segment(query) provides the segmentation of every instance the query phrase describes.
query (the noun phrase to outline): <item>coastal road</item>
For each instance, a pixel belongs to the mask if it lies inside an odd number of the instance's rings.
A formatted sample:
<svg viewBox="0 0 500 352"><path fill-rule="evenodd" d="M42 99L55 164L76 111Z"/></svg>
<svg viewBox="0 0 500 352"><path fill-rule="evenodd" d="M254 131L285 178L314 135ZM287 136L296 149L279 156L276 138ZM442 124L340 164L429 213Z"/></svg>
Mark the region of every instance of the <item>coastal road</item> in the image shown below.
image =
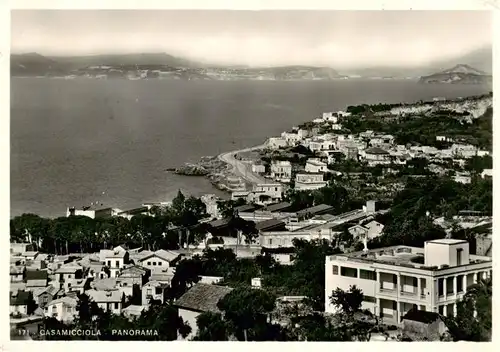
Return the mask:
<svg viewBox="0 0 500 352"><path fill-rule="evenodd" d="M252 168L251 163L247 163L237 159L234 157L239 153L254 151L262 148L266 145L263 144L261 145L234 151L224 153L219 155L218 158L222 161L232 166L232 171L235 175L240 177L244 180L252 184L267 183L270 181L265 178L252 172Z"/></svg>

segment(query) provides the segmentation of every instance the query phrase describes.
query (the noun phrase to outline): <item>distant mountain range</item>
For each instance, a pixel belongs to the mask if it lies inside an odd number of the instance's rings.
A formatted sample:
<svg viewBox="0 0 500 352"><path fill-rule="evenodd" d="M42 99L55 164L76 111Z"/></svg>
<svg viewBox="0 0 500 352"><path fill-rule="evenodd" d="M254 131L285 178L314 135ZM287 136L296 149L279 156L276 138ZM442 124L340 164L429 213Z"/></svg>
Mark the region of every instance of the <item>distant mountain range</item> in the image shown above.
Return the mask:
<svg viewBox="0 0 500 352"><path fill-rule="evenodd" d="M80 77L96 78L163 79L210 80L329 80L346 78L332 68L307 66L293 66L258 68L253 68L241 66L233 66L221 67L213 65L208 65L176 57L164 53L150 54L106 55L71 57L46 57L37 53L11 54L11 76L39 76L73 78Z"/></svg>
<svg viewBox="0 0 500 352"><path fill-rule="evenodd" d="M426 76L422 76L419 81L421 83L440 83L463 84L492 84L492 76L488 74L484 71L474 68L466 64L460 64L449 69L430 75Z"/></svg>
<svg viewBox="0 0 500 352"><path fill-rule="evenodd" d="M421 77L433 76L434 72L452 74L442 70L446 67L453 67L458 61L464 65L457 65L475 67L479 76L492 71L492 48L485 48L468 54L459 58L454 61L450 60L430 64L423 67L395 68L387 67L350 70L340 73L331 67L294 66L254 68L245 66L226 66L207 64L173 56L165 53L121 54L67 57L43 56L37 53L11 54L11 76L24 77L41 76L45 77L70 78L84 77L89 78L166 79L201 80L332 80L354 78L371 78L390 79L411 78L416 80ZM454 83L471 83L475 81L471 75L470 79L455 79ZM453 72L452 78L462 75L469 76L473 72Z"/></svg>
<svg viewBox="0 0 500 352"><path fill-rule="evenodd" d="M430 64L408 67L377 67L353 69L347 70L343 73L351 76L389 78L417 78L439 72L444 71L446 68L453 67L459 63L473 67L488 74L492 74L493 67L492 58L492 47L485 47L451 59L441 60L429 63Z"/></svg>

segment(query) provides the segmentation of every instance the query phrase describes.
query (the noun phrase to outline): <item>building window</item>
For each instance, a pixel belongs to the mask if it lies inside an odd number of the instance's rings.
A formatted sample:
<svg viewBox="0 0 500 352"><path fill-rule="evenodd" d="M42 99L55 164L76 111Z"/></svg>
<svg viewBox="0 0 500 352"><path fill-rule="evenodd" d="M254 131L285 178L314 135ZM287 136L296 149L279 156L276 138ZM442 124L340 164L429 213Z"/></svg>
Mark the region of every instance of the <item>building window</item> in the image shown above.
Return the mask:
<svg viewBox="0 0 500 352"><path fill-rule="evenodd" d="M156 287L155 289L155 293L156 295L160 295L162 293L162 289L160 287Z"/></svg>
<svg viewBox="0 0 500 352"><path fill-rule="evenodd" d="M357 269L355 268L345 267L341 267L341 276L351 277L355 278L359 277L357 275Z"/></svg>
<svg viewBox="0 0 500 352"><path fill-rule="evenodd" d="M362 279L371 280L376 281L376 273L375 271L371 271L362 269L360 269L359 277Z"/></svg>
<svg viewBox="0 0 500 352"><path fill-rule="evenodd" d="M463 282L464 275L460 275L458 276L457 277L457 292L462 292L464 291Z"/></svg>
<svg viewBox="0 0 500 352"><path fill-rule="evenodd" d="M339 270L337 265L333 265L332 269L333 269L332 271L333 275L338 275Z"/></svg>
<svg viewBox="0 0 500 352"><path fill-rule="evenodd" d="M162 262L160 262L162 261L158 262L158 266L162 266Z"/></svg>
<svg viewBox="0 0 500 352"><path fill-rule="evenodd" d="M69 313L71 313L72 312L72 308L70 307L66 307L66 311Z"/></svg>
<svg viewBox="0 0 500 352"><path fill-rule="evenodd" d="M115 266L118 267L119 267L119 261L115 261Z"/></svg>
<svg viewBox="0 0 500 352"><path fill-rule="evenodd" d="M52 312L56 312L57 311L57 307L56 306L52 306Z"/></svg>
<svg viewBox="0 0 500 352"><path fill-rule="evenodd" d="M363 297L363 301L365 302L376 303L376 298L371 296L368 296L364 295Z"/></svg>
<svg viewBox="0 0 500 352"><path fill-rule="evenodd" d="M148 266L151 266L151 262L149 260L147 263Z"/></svg>
<svg viewBox="0 0 500 352"><path fill-rule="evenodd" d="M272 239L269 239L268 241L269 245L272 245Z"/></svg>
<svg viewBox="0 0 500 352"><path fill-rule="evenodd" d="M108 262L107 262L109 267L111 267L111 262L109 259Z"/></svg>
<svg viewBox="0 0 500 352"><path fill-rule="evenodd" d="M147 296L151 296L152 294L152 289L151 288L147 288L146 294Z"/></svg>
<svg viewBox="0 0 500 352"><path fill-rule="evenodd" d="M152 262L152 265L155 266L156 266L156 262Z"/></svg>
<svg viewBox="0 0 500 352"><path fill-rule="evenodd" d="M71 279L72 277L72 275L70 274L68 274L68 279Z"/></svg>
<svg viewBox="0 0 500 352"><path fill-rule="evenodd" d="M440 296L440 297L444 295L444 279L438 279L438 296Z"/></svg>
<svg viewBox="0 0 500 352"><path fill-rule="evenodd" d="M462 256L463 248L460 248L456 250L457 252L457 266L463 265L462 264Z"/></svg>
<svg viewBox="0 0 500 352"><path fill-rule="evenodd" d="M438 308L438 311L440 315L443 315L444 311L444 306L440 305Z"/></svg>
<svg viewBox="0 0 500 352"><path fill-rule="evenodd" d="M116 309L114 310L119 309L119 303L115 302L114 305L114 309Z"/></svg>

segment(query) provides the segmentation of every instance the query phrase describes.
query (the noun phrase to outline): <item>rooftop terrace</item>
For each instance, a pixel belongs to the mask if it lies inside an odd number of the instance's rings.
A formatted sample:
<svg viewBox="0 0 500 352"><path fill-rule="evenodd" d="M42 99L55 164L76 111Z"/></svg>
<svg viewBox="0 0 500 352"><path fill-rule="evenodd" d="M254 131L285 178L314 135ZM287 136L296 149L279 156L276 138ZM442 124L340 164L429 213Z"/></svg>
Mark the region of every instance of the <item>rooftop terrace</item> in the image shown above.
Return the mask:
<svg viewBox="0 0 500 352"><path fill-rule="evenodd" d="M348 253L329 256L329 260L341 260L364 263L374 263L398 266L413 268L418 269L435 270L447 268L449 266L444 266L440 268L436 266L426 266L424 258L424 248L405 246L399 245L401 246L395 246ZM491 261L492 258L474 255L470 255L470 264L476 264ZM450 244L460 243L460 240L446 239L442 239L443 243Z"/></svg>

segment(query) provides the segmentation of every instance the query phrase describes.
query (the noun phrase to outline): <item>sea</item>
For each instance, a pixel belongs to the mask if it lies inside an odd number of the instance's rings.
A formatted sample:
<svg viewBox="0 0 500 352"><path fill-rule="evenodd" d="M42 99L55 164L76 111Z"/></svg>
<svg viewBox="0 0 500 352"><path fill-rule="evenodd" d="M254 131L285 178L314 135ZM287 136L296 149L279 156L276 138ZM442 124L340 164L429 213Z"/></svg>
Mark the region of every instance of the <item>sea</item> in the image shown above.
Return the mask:
<svg viewBox="0 0 500 352"><path fill-rule="evenodd" d="M486 93L491 87L471 85L424 85L407 80L275 81L234 81L116 80L25 78L13 78L11 82L10 159L11 217L25 213L33 213L48 217L64 216L68 206L80 207L92 203L125 210L139 206L145 202L170 201L178 191L197 196L208 193L224 197L228 195L215 189L206 178L181 176L166 172L165 169L179 166L186 162L195 162L203 156L213 156L222 152L261 144L270 136L276 136L295 125L321 116L322 112L346 109L347 105L383 103L412 102L440 97L453 98Z"/></svg>

